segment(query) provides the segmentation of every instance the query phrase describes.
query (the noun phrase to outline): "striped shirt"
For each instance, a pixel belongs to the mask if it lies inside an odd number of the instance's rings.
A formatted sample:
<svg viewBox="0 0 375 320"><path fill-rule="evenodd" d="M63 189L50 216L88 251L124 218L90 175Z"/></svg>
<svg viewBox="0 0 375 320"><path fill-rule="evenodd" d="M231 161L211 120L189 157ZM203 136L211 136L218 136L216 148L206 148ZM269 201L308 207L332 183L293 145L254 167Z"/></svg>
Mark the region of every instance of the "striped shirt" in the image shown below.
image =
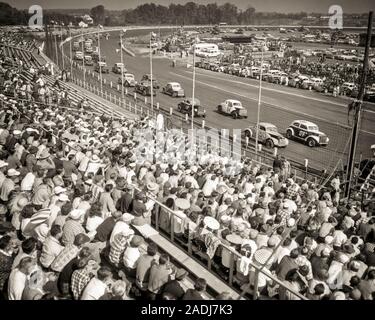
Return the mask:
<svg viewBox="0 0 375 320"><path fill-rule="evenodd" d="M77 256L79 252L79 248L73 244L68 244L60 253L55 259L51 265L51 269L57 272L61 272L66 265L73 259Z"/></svg>
<svg viewBox="0 0 375 320"><path fill-rule="evenodd" d="M86 233L83 227L79 222L75 220L70 219L66 221L63 227L62 243L65 245L74 243L75 236L81 233Z"/></svg>

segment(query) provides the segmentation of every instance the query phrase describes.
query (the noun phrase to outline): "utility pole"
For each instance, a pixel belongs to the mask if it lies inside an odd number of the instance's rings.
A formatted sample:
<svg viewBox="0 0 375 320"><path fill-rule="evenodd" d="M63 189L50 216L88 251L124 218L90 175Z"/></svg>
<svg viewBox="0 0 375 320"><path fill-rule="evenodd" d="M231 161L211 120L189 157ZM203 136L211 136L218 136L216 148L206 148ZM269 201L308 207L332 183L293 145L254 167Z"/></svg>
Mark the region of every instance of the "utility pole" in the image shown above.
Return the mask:
<svg viewBox="0 0 375 320"><path fill-rule="evenodd" d="M362 105L365 92L367 76L370 45L371 41L372 27L373 11L370 11L369 14L368 24L364 56L362 74L361 81L357 98L356 102L354 103L355 109L354 119L351 139L350 150L347 165L346 179L347 183L346 184L345 197L350 197L355 160L355 153L357 145L361 117Z"/></svg>

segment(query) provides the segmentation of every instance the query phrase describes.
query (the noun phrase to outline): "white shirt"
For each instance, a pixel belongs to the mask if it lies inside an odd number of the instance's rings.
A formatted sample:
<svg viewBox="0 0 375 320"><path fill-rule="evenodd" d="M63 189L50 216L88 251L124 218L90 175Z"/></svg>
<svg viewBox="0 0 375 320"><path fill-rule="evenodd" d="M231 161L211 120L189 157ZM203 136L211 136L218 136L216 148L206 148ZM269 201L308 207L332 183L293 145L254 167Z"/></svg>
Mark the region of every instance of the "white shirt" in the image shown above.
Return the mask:
<svg viewBox="0 0 375 320"><path fill-rule="evenodd" d="M116 235L122 232L127 233L130 229L129 225L123 221L117 221L112 231L110 239L110 244L112 245L114 239Z"/></svg>
<svg viewBox="0 0 375 320"><path fill-rule="evenodd" d="M127 248L124 253L123 261L125 266L129 268L134 269L137 267L137 262L140 256L140 252L138 249L138 248L127 247Z"/></svg>
<svg viewBox="0 0 375 320"><path fill-rule="evenodd" d="M104 221L102 217L97 216L93 216L88 218L86 224L86 230L89 232L91 232L97 229L98 226Z"/></svg>
<svg viewBox="0 0 375 320"><path fill-rule="evenodd" d="M84 290L81 297L81 300L97 300L105 294L107 289L107 285L103 282L100 280L94 277L87 285Z"/></svg>
<svg viewBox="0 0 375 320"><path fill-rule="evenodd" d="M8 289L8 299L11 300L21 300L23 292L25 288L27 280L27 276L17 268L13 269L11 273L9 278Z"/></svg>
<svg viewBox="0 0 375 320"><path fill-rule="evenodd" d="M217 180L211 180L211 178L208 180L207 180L202 189L203 192L206 197L211 196L212 192L216 189L218 183Z"/></svg>

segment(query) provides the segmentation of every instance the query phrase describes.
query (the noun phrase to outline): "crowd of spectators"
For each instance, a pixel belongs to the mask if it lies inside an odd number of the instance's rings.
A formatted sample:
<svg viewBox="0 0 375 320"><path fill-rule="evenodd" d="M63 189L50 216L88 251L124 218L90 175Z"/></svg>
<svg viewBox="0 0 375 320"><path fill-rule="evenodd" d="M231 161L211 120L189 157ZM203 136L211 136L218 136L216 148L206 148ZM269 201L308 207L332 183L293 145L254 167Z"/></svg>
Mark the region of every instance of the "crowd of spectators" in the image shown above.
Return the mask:
<svg viewBox="0 0 375 320"><path fill-rule="evenodd" d="M160 160L142 160L135 151L146 152L136 131L156 125L151 119L128 120L94 115L82 109L74 113L63 108L51 108L47 99L31 94L44 87L51 89L35 69L36 81L29 82L30 92L22 101L15 90L12 98L1 93L0 128L0 284L1 298L10 300L61 299L87 300L170 299L198 300L207 298L205 279L198 278L189 290L182 284L189 272L171 263L171 256L160 251L154 243L146 241L137 231L141 225L152 225L184 242L191 237L194 252L210 259L218 276L227 279L234 259L234 285L251 294L257 273L254 266L264 269L258 276L258 291L261 297L288 300L300 299L286 288L313 300L373 299L375 291L375 216L357 203L340 199L340 181L336 176L324 188L291 175L286 159L276 158L271 169L252 161L244 161L237 171L229 170L233 165L229 159L209 152L202 154L196 163L187 162L176 145L173 163ZM3 72L6 67L4 63L0 75L13 83L19 81L20 74ZM270 279L267 274L279 279L282 285ZM229 298L224 291L217 299ZM176 144L175 140L167 140L166 145Z"/></svg>

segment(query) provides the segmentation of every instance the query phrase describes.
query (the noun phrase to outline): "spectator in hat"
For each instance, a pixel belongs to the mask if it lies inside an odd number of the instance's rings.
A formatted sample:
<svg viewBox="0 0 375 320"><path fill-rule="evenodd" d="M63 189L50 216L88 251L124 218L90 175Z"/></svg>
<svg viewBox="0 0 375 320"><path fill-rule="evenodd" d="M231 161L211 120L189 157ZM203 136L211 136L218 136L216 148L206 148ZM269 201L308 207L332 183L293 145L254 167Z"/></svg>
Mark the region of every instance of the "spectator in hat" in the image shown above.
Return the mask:
<svg viewBox="0 0 375 320"><path fill-rule="evenodd" d="M7 170L6 178L4 180L1 186L0 191L0 201L4 204L6 204L9 200L9 196L12 191L15 190L16 184L18 182L19 178L20 172L12 168Z"/></svg>
<svg viewBox="0 0 375 320"><path fill-rule="evenodd" d="M85 234L85 230L82 225L81 220L83 215L83 211L78 209L73 209L69 214L68 218L66 220L62 230L63 232L61 241L66 247L68 244L72 244L75 240L75 237L79 234Z"/></svg>
<svg viewBox="0 0 375 320"><path fill-rule="evenodd" d="M181 284L187 276L188 272L184 269L181 269L181 268L176 271L174 279L170 279L164 286L163 290L163 294L170 294L175 297L176 300L181 300L185 294L185 291Z"/></svg>

